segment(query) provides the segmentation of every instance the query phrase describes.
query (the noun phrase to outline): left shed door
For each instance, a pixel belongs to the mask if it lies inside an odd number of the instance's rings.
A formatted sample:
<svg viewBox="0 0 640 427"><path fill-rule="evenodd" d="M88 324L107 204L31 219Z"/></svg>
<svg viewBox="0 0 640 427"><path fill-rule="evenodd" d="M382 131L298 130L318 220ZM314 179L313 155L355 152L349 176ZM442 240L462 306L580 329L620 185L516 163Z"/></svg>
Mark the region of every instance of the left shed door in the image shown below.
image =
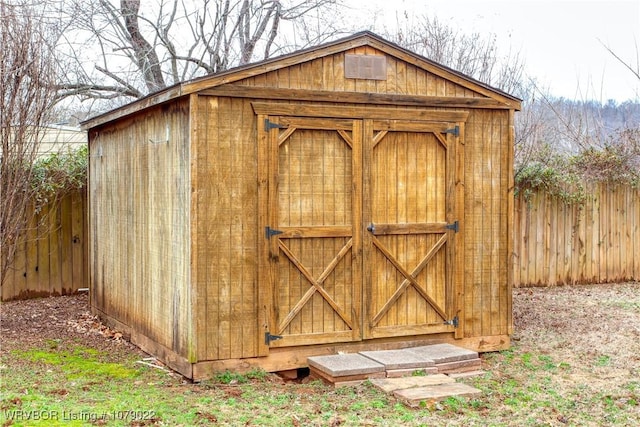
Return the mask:
<svg viewBox="0 0 640 427"><path fill-rule="evenodd" d="M263 348L361 340L360 323L362 278L360 238L362 197L361 184L361 156L362 121L353 120L260 116L259 151L260 200L267 213L261 217L262 238L267 240L262 258L269 276L261 284L268 300L263 307L265 343Z"/></svg>

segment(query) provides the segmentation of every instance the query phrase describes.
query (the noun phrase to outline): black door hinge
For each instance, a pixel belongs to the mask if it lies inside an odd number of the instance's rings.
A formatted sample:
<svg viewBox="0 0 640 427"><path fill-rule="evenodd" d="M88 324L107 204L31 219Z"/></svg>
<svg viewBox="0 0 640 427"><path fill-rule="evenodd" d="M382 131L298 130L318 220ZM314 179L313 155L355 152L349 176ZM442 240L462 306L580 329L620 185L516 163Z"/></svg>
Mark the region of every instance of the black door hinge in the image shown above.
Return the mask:
<svg viewBox="0 0 640 427"><path fill-rule="evenodd" d="M459 126L456 125L454 128L449 129L445 130L444 134L445 133L453 134L455 137L459 136Z"/></svg>
<svg viewBox="0 0 640 427"><path fill-rule="evenodd" d="M452 230L456 233L460 232L459 231L459 221L457 220L453 222L453 223L445 225L445 228L451 230Z"/></svg>
<svg viewBox="0 0 640 427"><path fill-rule="evenodd" d="M457 328L459 325L459 319L457 315L452 319L444 322L445 325L450 325L455 327L453 328Z"/></svg>
<svg viewBox="0 0 640 427"><path fill-rule="evenodd" d="M265 345L269 346L272 341L278 340L283 338L282 336L276 335L271 335L270 332L265 332Z"/></svg>
<svg viewBox="0 0 640 427"><path fill-rule="evenodd" d="M287 127L270 121L269 119L265 119L264 122L264 127L266 131L270 131L272 129L283 129Z"/></svg>
<svg viewBox="0 0 640 427"><path fill-rule="evenodd" d="M272 227L267 226L266 228L265 226L265 237L268 239L272 237L273 236L278 235L283 233L283 231L275 229L270 228Z"/></svg>

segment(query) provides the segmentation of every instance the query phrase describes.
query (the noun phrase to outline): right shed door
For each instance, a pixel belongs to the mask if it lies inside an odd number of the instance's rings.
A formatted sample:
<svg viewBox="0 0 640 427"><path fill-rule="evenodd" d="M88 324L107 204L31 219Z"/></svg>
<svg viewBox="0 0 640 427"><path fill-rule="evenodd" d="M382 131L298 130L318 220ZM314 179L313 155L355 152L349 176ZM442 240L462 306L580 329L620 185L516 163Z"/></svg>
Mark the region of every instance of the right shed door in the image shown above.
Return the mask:
<svg viewBox="0 0 640 427"><path fill-rule="evenodd" d="M456 267L455 237L459 226L455 200L460 198L460 186L456 190L456 148L459 128L456 123L389 120L365 120L363 175L364 181L363 218L366 228L364 232L364 278L365 314L363 331L366 338L415 335L455 331L459 337L458 321L461 313L457 310L454 271Z"/></svg>

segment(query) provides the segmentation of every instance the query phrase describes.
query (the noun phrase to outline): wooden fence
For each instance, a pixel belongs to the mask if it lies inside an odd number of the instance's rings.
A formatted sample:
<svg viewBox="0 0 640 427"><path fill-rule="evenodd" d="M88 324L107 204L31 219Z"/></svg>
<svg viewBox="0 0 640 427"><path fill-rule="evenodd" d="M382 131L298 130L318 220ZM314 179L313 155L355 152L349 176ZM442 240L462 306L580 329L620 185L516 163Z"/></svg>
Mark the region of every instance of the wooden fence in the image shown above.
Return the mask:
<svg viewBox="0 0 640 427"><path fill-rule="evenodd" d="M536 193L528 200L518 197L515 204L514 251L514 286L550 286L564 284L611 282L640 279L640 190L628 187L599 185L594 188L583 205L569 205L542 192ZM88 286L87 245L87 201L85 192L71 194L54 205L45 207L29 229L2 288L2 301L39 296L69 294Z"/></svg>
<svg viewBox="0 0 640 427"><path fill-rule="evenodd" d="M591 190L584 205L567 205L560 200L541 192L535 194L528 202L522 197L516 200L514 236L514 286L550 286L564 284L608 282L618 282L628 280L640 280L640 189L634 189L627 186L617 186L600 184Z"/></svg>
<svg viewBox="0 0 640 427"><path fill-rule="evenodd" d="M87 210L86 191L71 193L55 203L47 205L31 221L19 244L13 264L8 271L1 290L2 301L53 295L61 295L73 293L79 289L88 287L87 253L88 249L86 242L87 230Z"/></svg>

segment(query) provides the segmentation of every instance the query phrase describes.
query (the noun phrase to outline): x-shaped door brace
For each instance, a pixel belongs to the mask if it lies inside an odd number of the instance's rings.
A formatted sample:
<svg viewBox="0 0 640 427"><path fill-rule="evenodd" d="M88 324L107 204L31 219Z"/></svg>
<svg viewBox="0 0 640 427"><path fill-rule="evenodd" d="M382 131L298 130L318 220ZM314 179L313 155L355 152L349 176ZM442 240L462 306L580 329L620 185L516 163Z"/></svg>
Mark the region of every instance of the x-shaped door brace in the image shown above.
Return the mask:
<svg viewBox="0 0 640 427"><path fill-rule="evenodd" d="M447 241L447 235L443 234L442 236L431 249L414 269L410 274L399 262L380 242L375 236L372 236L373 243L378 249L393 265L405 278L388 301L384 305L371 321L372 326L376 325L391 307L411 284L420 295L421 295L443 320L446 320L447 316L445 312L433 298L426 293L428 292L420 286L416 280L416 278L434 256Z"/></svg>
<svg viewBox="0 0 640 427"><path fill-rule="evenodd" d="M349 240L333 259L318 278L316 281L311 274L283 242L281 239L279 242L279 248L296 267L310 283L312 285L309 289L288 314L279 325L279 332L283 331L308 302L315 292L319 293L342 319L350 329L353 329L352 324L344 312L325 290L322 285L327 278L352 247L352 237Z"/></svg>

